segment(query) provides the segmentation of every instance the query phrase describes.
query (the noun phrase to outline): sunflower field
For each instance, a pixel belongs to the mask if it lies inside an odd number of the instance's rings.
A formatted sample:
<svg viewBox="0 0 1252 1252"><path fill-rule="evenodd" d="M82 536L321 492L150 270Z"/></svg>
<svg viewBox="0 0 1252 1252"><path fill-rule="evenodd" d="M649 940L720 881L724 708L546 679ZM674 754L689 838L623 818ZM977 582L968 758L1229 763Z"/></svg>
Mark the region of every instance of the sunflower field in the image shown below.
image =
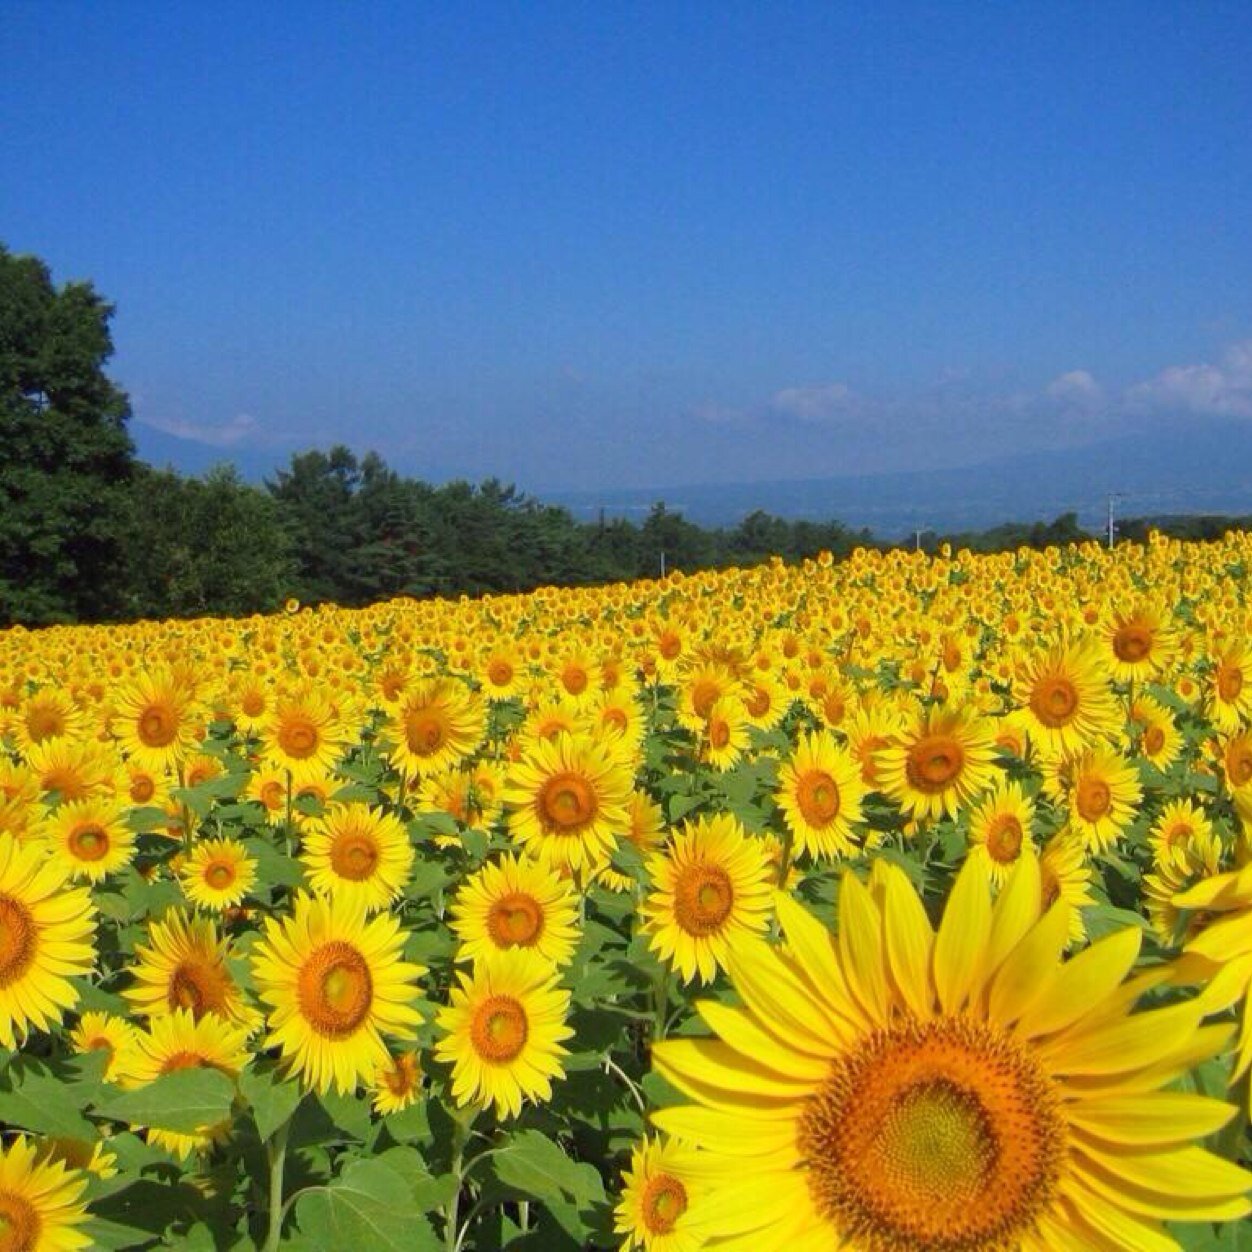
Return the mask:
<svg viewBox="0 0 1252 1252"><path fill-rule="evenodd" d="M740 1252L1234 1249L1248 1246L1252 1006L1252 536L1206 544L1091 545L989 556L887 552L524 596L301 609L267 617L0 632L0 1250L293 1248L476 1252L597 1248Z"/></svg>

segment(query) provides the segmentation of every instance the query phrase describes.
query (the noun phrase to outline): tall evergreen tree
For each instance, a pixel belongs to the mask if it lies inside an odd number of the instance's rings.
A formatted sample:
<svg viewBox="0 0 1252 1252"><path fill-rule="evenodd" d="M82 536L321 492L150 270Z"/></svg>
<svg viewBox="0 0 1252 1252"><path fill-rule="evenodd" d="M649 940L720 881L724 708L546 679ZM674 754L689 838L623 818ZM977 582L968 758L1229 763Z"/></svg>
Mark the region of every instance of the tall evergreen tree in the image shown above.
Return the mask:
<svg viewBox="0 0 1252 1252"><path fill-rule="evenodd" d="M108 326L113 310L87 282L71 282L55 288L48 267L38 258L12 254L0 247L0 621L33 623L106 618L124 608L122 559L128 485L136 460L126 425L130 412L127 396L103 372L113 347Z"/></svg>

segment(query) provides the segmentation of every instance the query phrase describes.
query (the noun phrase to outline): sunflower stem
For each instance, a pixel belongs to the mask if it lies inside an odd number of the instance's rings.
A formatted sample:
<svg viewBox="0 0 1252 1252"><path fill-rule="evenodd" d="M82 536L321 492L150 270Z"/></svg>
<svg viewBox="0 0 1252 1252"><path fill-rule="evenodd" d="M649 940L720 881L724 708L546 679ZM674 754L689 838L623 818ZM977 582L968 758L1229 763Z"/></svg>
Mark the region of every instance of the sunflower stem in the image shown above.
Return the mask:
<svg viewBox="0 0 1252 1252"><path fill-rule="evenodd" d="M668 969L663 964L653 981L653 997L654 1017L653 1038L654 1042L664 1039L666 1034L668 1013Z"/></svg>
<svg viewBox="0 0 1252 1252"><path fill-rule="evenodd" d="M445 1247L448 1252L457 1252L461 1242L459 1227L459 1210L460 1194L464 1177L468 1171L464 1167L465 1148L470 1136L473 1121L478 1113L474 1108L467 1116L461 1111L454 1115L450 1171L456 1181L445 1210Z"/></svg>
<svg viewBox="0 0 1252 1252"><path fill-rule="evenodd" d="M290 1122L290 1118L281 1124L266 1143L266 1148L269 1167L269 1200L267 1233L264 1252L276 1252L280 1245L285 1208L283 1202L283 1181Z"/></svg>
<svg viewBox="0 0 1252 1252"><path fill-rule="evenodd" d="M777 887L784 889L790 869L793 849L793 833L789 825L783 832L780 852Z"/></svg>

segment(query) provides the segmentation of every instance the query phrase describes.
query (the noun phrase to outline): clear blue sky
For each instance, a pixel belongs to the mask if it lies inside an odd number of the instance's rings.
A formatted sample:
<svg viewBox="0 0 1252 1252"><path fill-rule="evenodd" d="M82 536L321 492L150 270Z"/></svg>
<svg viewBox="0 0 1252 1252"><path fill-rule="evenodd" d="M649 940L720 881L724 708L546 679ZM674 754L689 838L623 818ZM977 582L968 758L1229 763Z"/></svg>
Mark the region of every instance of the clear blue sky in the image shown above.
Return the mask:
<svg viewBox="0 0 1252 1252"><path fill-rule="evenodd" d="M342 440L428 478L500 476L528 489L741 480L973 462L1000 451L1078 442L1139 422L1252 416L1252 4L1218 3L683 4L129 3L7 0L0 21L0 243L45 257L58 279L88 277L117 305L113 373L132 395L139 449L190 467L230 456L252 465L283 462L293 448Z"/></svg>

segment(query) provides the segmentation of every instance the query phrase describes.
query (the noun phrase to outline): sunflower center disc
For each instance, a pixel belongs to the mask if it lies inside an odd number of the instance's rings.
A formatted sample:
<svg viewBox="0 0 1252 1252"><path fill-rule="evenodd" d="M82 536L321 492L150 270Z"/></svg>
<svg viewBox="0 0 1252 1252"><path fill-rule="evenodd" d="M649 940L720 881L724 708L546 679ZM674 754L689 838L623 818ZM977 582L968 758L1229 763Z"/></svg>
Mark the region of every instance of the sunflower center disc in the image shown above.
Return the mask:
<svg viewBox="0 0 1252 1252"><path fill-rule="evenodd" d="M167 1003L171 1012L181 1008L191 1011L197 1022L208 1012L221 1012L226 1004L229 983L225 972L218 964L203 960L190 959L182 962L170 976L167 993Z"/></svg>
<svg viewBox="0 0 1252 1252"><path fill-rule="evenodd" d="M988 832L986 844L989 855L996 861L1002 864L1007 864L1015 862L1020 852L1023 840L1023 831L1017 818L1011 814L1001 814L996 818Z"/></svg>
<svg viewBox="0 0 1252 1252"><path fill-rule="evenodd" d="M246 716L253 718L259 717L265 711L265 699L262 693L254 691L248 691L242 698L240 708Z"/></svg>
<svg viewBox="0 0 1252 1252"><path fill-rule="evenodd" d="M580 667L567 667L562 674L562 682L567 691L572 695L580 695L586 689L589 680L587 672Z"/></svg>
<svg viewBox="0 0 1252 1252"><path fill-rule="evenodd" d="M687 1192L681 1181L669 1174L660 1174L649 1180L645 1188L641 1204L643 1223L651 1235L664 1235L671 1232L688 1207Z"/></svg>
<svg viewBox="0 0 1252 1252"><path fill-rule="evenodd" d="M40 1244L41 1223L38 1213L28 1199L20 1195L0 1190L0 1252L33 1252Z"/></svg>
<svg viewBox="0 0 1252 1252"><path fill-rule="evenodd" d="M223 890L232 885L235 879L235 874L233 868L225 862L218 861L209 865L205 872L204 877L207 885L216 890Z"/></svg>
<svg viewBox="0 0 1252 1252"><path fill-rule="evenodd" d="M346 835L337 839L332 847L330 857L332 868L339 877L353 881L362 881L370 877L374 871L379 859L379 850L372 840L362 835Z"/></svg>
<svg viewBox="0 0 1252 1252"><path fill-rule="evenodd" d="M1165 745L1165 732L1160 726L1152 725L1144 732L1143 743L1145 752L1150 755L1159 753Z"/></svg>
<svg viewBox="0 0 1252 1252"><path fill-rule="evenodd" d="M33 742L40 743L45 739L60 736L65 732L64 720L54 708L37 707L30 710L26 720L28 734Z"/></svg>
<svg viewBox="0 0 1252 1252"><path fill-rule="evenodd" d="M1152 632L1145 626L1138 623L1130 623L1121 627L1115 634L1113 640L1113 650L1120 660L1127 663L1133 663L1141 661L1149 655L1152 647Z"/></svg>
<svg viewBox="0 0 1252 1252"><path fill-rule="evenodd" d="M956 780L964 766L964 753L960 744L946 736L934 735L922 738L910 748L906 760L906 770L909 782L919 791L929 794L941 792Z"/></svg>
<svg viewBox="0 0 1252 1252"><path fill-rule="evenodd" d="M406 723L405 732L409 749L419 755L431 755L441 747L444 741L444 728L438 717L426 710L410 715Z"/></svg>
<svg viewBox="0 0 1252 1252"><path fill-rule="evenodd" d="M496 995L486 999L476 1010L471 1025L471 1040L476 1053L484 1061L500 1064L508 1063L517 1057L525 1045L528 1037L528 1020L523 1005L511 996Z"/></svg>
<svg viewBox="0 0 1252 1252"><path fill-rule="evenodd" d="M1084 820L1095 822L1107 814L1111 804L1111 790L1103 780L1092 778L1083 778L1077 787L1076 806L1080 815Z"/></svg>
<svg viewBox="0 0 1252 1252"><path fill-rule="evenodd" d="M1237 742L1227 756L1227 772L1232 783L1237 786L1243 786L1252 780L1252 753L1245 742Z"/></svg>
<svg viewBox="0 0 1252 1252"><path fill-rule="evenodd" d="M834 819L840 811L840 792L835 780L823 771L810 771L798 778L796 790L796 802L804 819L812 826L824 826Z"/></svg>
<svg viewBox="0 0 1252 1252"><path fill-rule="evenodd" d="M538 940L543 928L543 912L538 903L529 895L515 892L503 897L493 904L487 919L487 930L497 947L531 946Z"/></svg>
<svg viewBox="0 0 1252 1252"><path fill-rule="evenodd" d="M675 888L674 917L683 931L696 936L707 936L720 930L733 908L734 898L733 885L727 873L720 866L706 865L690 865L680 872Z"/></svg>
<svg viewBox="0 0 1252 1252"><path fill-rule="evenodd" d="M1078 708L1079 703L1078 694L1074 686L1068 679L1061 677L1049 677L1038 683L1031 695L1031 709L1041 724L1051 728L1059 728L1071 721Z"/></svg>
<svg viewBox="0 0 1252 1252"><path fill-rule="evenodd" d="M1227 702L1233 702L1239 697L1243 686L1243 676L1241 671L1237 666L1222 665L1217 672L1217 690L1221 699Z"/></svg>
<svg viewBox="0 0 1252 1252"><path fill-rule="evenodd" d="M978 1021L950 1016L924 1024L912 1021L873 1034L833 1065L831 1075L800 1117L798 1143L808 1163L809 1185L816 1207L848 1243L869 1252L1008 1252L1033 1226L1035 1218L1051 1201L1065 1163L1065 1130L1054 1085L1032 1057L1009 1037Z"/></svg>
<svg viewBox="0 0 1252 1252"><path fill-rule="evenodd" d="M78 827L71 832L68 843L71 854L78 860L86 862L93 862L103 859L109 851L109 840L107 832L100 826L93 823Z"/></svg>
<svg viewBox="0 0 1252 1252"><path fill-rule="evenodd" d="M21 977L30 966L35 957L37 945L37 931L34 918L25 904L7 895L0 895L0 987L6 987Z"/></svg>
<svg viewBox="0 0 1252 1252"><path fill-rule="evenodd" d="M176 721L168 709L158 706L148 706L140 716L137 723L137 732L140 739L146 746L155 748L164 747L173 741L177 733Z"/></svg>
<svg viewBox="0 0 1252 1252"><path fill-rule="evenodd" d="M707 719L713 705L722 693L720 685L711 679L698 680L692 691L692 709L699 718Z"/></svg>
<svg viewBox="0 0 1252 1252"><path fill-rule="evenodd" d="M730 743L730 728L727 722L719 717L710 720L709 733L710 744L713 748L719 750L724 748Z"/></svg>
<svg viewBox="0 0 1252 1252"><path fill-rule="evenodd" d="M317 728L312 721L304 717L293 717L286 720L279 732L278 739L280 746L288 756L298 759L306 759L314 754L317 748L319 739Z"/></svg>
<svg viewBox="0 0 1252 1252"><path fill-rule="evenodd" d="M595 793L586 780L573 774L563 773L553 777L545 783L540 794L540 809L548 824L562 834L575 832L590 822L595 816L597 809Z"/></svg>
<svg viewBox="0 0 1252 1252"><path fill-rule="evenodd" d="M353 1034L369 1014L373 997L372 977L366 960L353 946L341 941L332 941L316 949L304 963L297 980L297 994L302 1015L313 1031L324 1038L341 1039Z"/></svg>
<svg viewBox="0 0 1252 1252"><path fill-rule="evenodd" d="M136 804L146 804L155 794L155 781L146 775L139 775L130 780L129 795Z"/></svg>

